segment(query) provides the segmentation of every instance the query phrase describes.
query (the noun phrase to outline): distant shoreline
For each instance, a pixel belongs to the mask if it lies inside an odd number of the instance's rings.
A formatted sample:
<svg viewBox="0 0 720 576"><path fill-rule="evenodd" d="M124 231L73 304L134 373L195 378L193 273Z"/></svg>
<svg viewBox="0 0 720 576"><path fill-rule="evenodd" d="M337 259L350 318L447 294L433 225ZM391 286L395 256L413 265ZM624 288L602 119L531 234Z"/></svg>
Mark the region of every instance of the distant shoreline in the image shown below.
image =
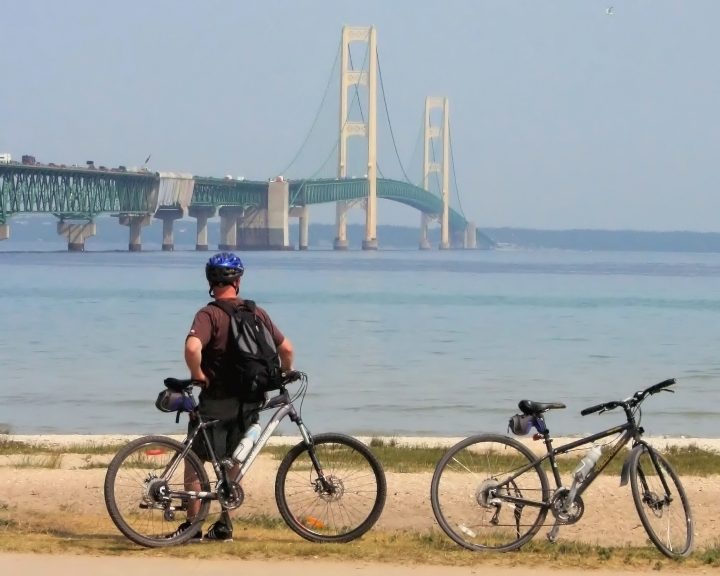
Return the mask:
<svg viewBox="0 0 720 576"><path fill-rule="evenodd" d="M667 252L720 253L720 232L616 230L606 229L543 229L504 227L477 226L484 238L482 249L550 249L588 251L609 251L626 252L630 251ZM0 242L0 251L13 251L13 244L34 244L40 250L63 249L66 240L56 234L55 217L43 214L17 214L8 220L10 227L10 238ZM95 246L117 245L118 250L126 250L128 240L127 228L119 225L117 219L106 214L96 217L97 234L87 240L87 251L93 251ZM376 229L381 248L390 249L418 249L419 231L417 226L380 224ZM335 223L310 223L309 234L309 249L332 249L336 231ZM196 241L195 219L181 219L174 225L174 242L177 249L193 249ZM143 244L160 247L162 240L162 222L156 219L142 231ZM349 246L360 246L364 235L364 224L348 223L347 230ZM209 245L216 245L219 240L219 221L215 219L208 222ZM438 246L440 230L437 226L428 230L430 246ZM290 222L290 243L296 244L298 236L297 224Z"/></svg>

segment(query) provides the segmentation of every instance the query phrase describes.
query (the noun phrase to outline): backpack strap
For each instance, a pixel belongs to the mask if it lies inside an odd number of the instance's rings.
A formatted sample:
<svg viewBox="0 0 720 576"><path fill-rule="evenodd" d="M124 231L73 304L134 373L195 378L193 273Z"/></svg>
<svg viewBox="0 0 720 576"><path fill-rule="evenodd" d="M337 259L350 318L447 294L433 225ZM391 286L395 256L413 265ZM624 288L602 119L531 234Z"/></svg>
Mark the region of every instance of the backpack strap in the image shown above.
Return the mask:
<svg viewBox="0 0 720 576"><path fill-rule="evenodd" d="M219 308L226 312L231 318L237 310L244 308L250 312L255 313L257 307L255 302L252 300L244 300L240 303L234 300L228 300L223 299L219 300L215 300L208 303L208 304Z"/></svg>
<svg viewBox="0 0 720 576"><path fill-rule="evenodd" d="M238 305L237 301L223 300L216 300L208 303L223 310L230 318L230 336L237 341L240 330L238 322L243 320L254 326L256 332L262 330L268 331L268 328L262 320L256 313L256 303L252 300L244 300ZM254 339L262 356L267 357L276 353L276 351L262 336Z"/></svg>

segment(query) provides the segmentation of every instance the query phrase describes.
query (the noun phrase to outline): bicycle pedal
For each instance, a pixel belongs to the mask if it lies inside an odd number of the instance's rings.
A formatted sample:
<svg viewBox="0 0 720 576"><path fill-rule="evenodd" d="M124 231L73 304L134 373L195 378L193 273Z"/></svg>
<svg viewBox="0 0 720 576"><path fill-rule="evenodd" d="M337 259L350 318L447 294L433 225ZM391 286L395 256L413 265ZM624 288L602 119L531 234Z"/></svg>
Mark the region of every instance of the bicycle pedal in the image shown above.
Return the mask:
<svg viewBox="0 0 720 576"><path fill-rule="evenodd" d="M555 523L551 529L547 534L546 536L549 542L552 543L556 543L559 530L559 523Z"/></svg>

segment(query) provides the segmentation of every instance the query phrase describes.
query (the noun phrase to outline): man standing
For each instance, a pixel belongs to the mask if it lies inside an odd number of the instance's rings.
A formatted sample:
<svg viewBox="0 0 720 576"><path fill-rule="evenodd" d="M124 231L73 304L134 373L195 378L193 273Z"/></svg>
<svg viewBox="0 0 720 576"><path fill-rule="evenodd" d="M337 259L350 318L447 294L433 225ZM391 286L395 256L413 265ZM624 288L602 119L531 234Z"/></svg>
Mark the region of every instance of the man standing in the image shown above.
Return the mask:
<svg viewBox="0 0 720 576"><path fill-rule="evenodd" d="M185 343L184 357L192 379L202 384L202 390L199 396L199 411L204 418L220 420L217 424L207 430L217 459L229 458L240 441L246 429L259 419L256 410L258 402L246 403L238 392L238 375L232 373L229 346L233 338L230 315L223 309L229 304L235 307L243 306L243 301L239 296L240 280L244 272L244 267L240 258L233 253L223 252L211 257L204 268L209 287L209 295L223 307L211 303L197 311ZM254 313L270 334L279 356L281 372L292 371L293 355L293 345L274 324L267 313L261 307L254 307ZM232 540L232 529L221 518L210 527L205 537L212 540ZM187 520L177 528L182 532L187 528L199 508L199 501L193 501L188 505ZM193 471L187 466L185 477L185 485L199 487ZM210 460L201 442L196 442L193 449L204 462ZM202 527L193 538L202 539ZM190 421L189 430L197 424Z"/></svg>

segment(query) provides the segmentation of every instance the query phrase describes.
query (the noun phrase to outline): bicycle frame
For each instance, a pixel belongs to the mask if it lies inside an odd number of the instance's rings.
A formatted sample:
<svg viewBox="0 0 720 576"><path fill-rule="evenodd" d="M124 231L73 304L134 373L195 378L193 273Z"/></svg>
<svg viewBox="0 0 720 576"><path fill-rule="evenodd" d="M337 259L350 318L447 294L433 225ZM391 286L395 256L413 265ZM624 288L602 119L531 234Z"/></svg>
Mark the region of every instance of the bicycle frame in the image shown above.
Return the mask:
<svg viewBox="0 0 720 576"><path fill-rule="evenodd" d="M542 436L546 449L546 453L516 470L514 474L504 480L503 485L509 484L530 469L536 467L549 459L555 484L555 489L558 490L564 487L561 479L556 457L570 452L582 446L593 443L598 440L619 434L622 434L599 466L595 466L579 485L575 493L578 496L585 492L607 466L630 441L634 439L634 445L646 444L640 437L641 430L633 420L628 422L562 445L558 447L553 447L549 431L546 429ZM517 504L549 509L552 505L552 500L540 501L503 495L503 500Z"/></svg>
<svg viewBox="0 0 720 576"><path fill-rule="evenodd" d="M298 426L303 440L308 446L312 445L312 438L309 431L302 421L290 399L286 390L284 392L270 399L258 412L272 409L277 406L281 406L275 412L262 430L258 439L251 450L246 459L242 464L234 480L239 483L249 470L253 463L283 419L287 417ZM320 472L320 466L315 457L314 453L310 450L310 457L317 471Z"/></svg>
<svg viewBox="0 0 720 576"><path fill-rule="evenodd" d="M191 449L195 438L200 434L208 454L217 479L226 487L228 478L238 484L249 471L253 463L283 419L289 417L299 428L302 438L306 445L311 446L313 442L310 433L297 412L287 390L268 400L257 412L265 411L279 406L268 422L263 428L257 441L235 475L230 479L228 472L216 455L206 430L218 423L218 419L205 421L198 415L199 423L192 432L184 439L185 448L168 466L164 471L163 475L174 472L179 463ZM202 491L185 490L181 491L172 491L168 496L193 500L200 499L218 500L217 491ZM309 451L310 458L321 479L324 480L321 467L313 451Z"/></svg>

